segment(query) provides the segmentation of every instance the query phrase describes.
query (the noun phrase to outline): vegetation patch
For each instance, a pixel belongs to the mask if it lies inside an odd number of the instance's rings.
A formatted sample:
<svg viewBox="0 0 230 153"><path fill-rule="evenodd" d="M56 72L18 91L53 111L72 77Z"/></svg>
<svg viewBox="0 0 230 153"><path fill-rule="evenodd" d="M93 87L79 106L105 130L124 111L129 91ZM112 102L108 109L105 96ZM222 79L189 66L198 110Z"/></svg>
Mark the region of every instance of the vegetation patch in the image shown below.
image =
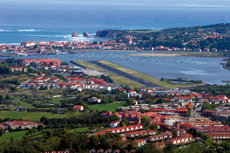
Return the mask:
<svg viewBox="0 0 230 153"><path fill-rule="evenodd" d="M50 103L57 104L55 105L60 105L62 100L67 100L69 98L63 97L56 97L58 98L54 98L50 101L48 102Z"/></svg>
<svg viewBox="0 0 230 153"><path fill-rule="evenodd" d="M26 131L18 131L14 132L10 132L3 134L0 138L0 142L4 142L2 141L8 142L17 140L21 140L26 133Z"/></svg>
<svg viewBox="0 0 230 153"><path fill-rule="evenodd" d="M89 108L94 110L103 111L108 111L115 112L117 108L121 107L126 103L123 101L119 101L115 102L106 104L100 104L90 105Z"/></svg>
<svg viewBox="0 0 230 153"><path fill-rule="evenodd" d="M50 119L55 118L64 118L72 115L70 114L55 114L44 112L21 112L5 111L1 111L0 114L0 119L2 119L3 120L8 118L12 119L21 120L19 119L23 120L36 121L40 121L40 119L43 115L44 116Z"/></svg>
<svg viewBox="0 0 230 153"><path fill-rule="evenodd" d="M72 129L67 132L72 133L84 132L89 131L89 127L82 127L84 128L80 128Z"/></svg>

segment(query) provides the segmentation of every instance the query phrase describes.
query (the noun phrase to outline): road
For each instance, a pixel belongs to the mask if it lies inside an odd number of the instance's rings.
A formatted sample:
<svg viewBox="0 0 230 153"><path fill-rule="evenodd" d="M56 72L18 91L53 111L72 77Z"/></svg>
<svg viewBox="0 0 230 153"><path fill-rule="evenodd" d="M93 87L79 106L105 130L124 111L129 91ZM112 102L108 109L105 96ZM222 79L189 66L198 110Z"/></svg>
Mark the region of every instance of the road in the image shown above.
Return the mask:
<svg viewBox="0 0 230 153"><path fill-rule="evenodd" d="M200 115L199 111L200 112L201 111L203 104L201 103L197 104L196 103L195 109L191 115L191 117L199 117Z"/></svg>
<svg viewBox="0 0 230 153"><path fill-rule="evenodd" d="M31 79L29 79L19 85L17 88L18 89L20 89L24 84L29 82Z"/></svg>
<svg viewBox="0 0 230 153"><path fill-rule="evenodd" d="M111 67L97 61L87 61L90 63L96 65L114 73L123 77L127 78L131 80L139 83L142 84L147 87L162 87L158 85L153 83L140 78L129 74L124 72Z"/></svg>

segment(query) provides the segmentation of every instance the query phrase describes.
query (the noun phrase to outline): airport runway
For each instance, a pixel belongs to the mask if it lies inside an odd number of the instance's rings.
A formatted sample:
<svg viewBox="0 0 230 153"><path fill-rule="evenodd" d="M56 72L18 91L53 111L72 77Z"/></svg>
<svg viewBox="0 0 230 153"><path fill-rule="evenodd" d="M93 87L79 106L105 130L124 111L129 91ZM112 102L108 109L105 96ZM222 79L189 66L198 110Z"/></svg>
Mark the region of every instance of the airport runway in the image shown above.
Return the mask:
<svg viewBox="0 0 230 153"><path fill-rule="evenodd" d="M123 77L127 78L131 80L139 83L142 84L147 87L162 87L158 85L153 83L140 78L129 74L122 71L116 69L104 64L97 61L88 61L89 63L94 64L105 69L114 73Z"/></svg>

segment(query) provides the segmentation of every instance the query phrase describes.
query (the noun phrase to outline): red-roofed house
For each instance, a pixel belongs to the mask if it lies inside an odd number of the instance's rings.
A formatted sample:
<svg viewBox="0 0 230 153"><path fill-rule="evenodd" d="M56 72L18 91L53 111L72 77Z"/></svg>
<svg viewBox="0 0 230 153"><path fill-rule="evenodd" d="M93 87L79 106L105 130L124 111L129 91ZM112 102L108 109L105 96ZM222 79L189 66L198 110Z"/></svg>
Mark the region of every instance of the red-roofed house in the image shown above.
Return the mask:
<svg viewBox="0 0 230 153"><path fill-rule="evenodd" d="M186 113L188 110L189 109L183 108L177 108L176 111L178 113Z"/></svg>
<svg viewBox="0 0 230 153"><path fill-rule="evenodd" d="M93 98L89 98L88 101L90 103L101 103L101 99L96 97L91 97Z"/></svg>
<svg viewBox="0 0 230 153"><path fill-rule="evenodd" d="M12 72L27 72L27 67L23 66L9 66Z"/></svg>
<svg viewBox="0 0 230 153"><path fill-rule="evenodd" d="M146 140L144 139L138 139L137 141L136 139L138 147L141 147L145 145L146 144Z"/></svg>
<svg viewBox="0 0 230 153"><path fill-rule="evenodd" d="M74 110L81 111L85 110L84 109L84 106L80 105L74 105Z"/></svg>
<svg viewBox="0 0 230 153"><path fill-rule="evenodd" d="M117 127L120 122L119 121L115 121L110 123L110 127L114 128Z"/></svg>
<svg viewBox="0 0 230 153"><path fill-rule="evenodd" d="M156 146L156 147L161 149L165 147L165 143L163 142L157 142L153 144Z"/></svg>
<svg viewBox="0 0 230 153"><path fill-rule="evenodd" d="M172 101L177 101L182 103L185 102L193 102L193 98L189 96L178 96L180 97L173 98Z"/></svg>
<svg viewBox="0 0 230 153"><path fill-rule="evenodd" d="M10 126L8 126L2 123L0 123L0 129L6 129Z"/></svg>

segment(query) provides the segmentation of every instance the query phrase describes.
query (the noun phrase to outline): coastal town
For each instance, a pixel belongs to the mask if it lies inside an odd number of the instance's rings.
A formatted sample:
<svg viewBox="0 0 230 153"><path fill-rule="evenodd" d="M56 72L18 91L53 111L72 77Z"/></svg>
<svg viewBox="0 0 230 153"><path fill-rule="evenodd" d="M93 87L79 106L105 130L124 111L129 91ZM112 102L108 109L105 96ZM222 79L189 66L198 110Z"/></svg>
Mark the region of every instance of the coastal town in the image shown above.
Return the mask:
<svg viewBox="0 0 230 153"><path fill-rule="evenodd" d="M11 59L9 58L0 60L1 66L1 120L0 127L2 138L5 135L27 131L26 139L37 140L37 136L46 137L48 130L65 128L68 131L77 131L83 128L84 139L88 141L86 145L88 152L121 152L125 147L126 151L132 152L153 145L156 151L168 149L172 147L182 148L186 149L194 145L202 144L205 148L215 144L228 142L230 138L230 113L229 109L230 105L230 96L223 93L213 93L195 90L188 88L167 88L158 86L150 87L145 86L132 88L115 83L109 76L100 72L75 63L69 64L57 59ZM8 80L7 78L23 77L27 78L19 82L13 79ZM4 118L7 113L15 114L15 116ZM40 117L34 118L32 114L40 114ZM59 150L52 150L58 152L63 152L64 147ZM104 138L108 138L111 142L103 141ZM31 114L31 118L26 118L27 114ZM64 152L71 152L70 148ZM48 152L41 149L40 152ZM81 119L81 115L86 116ZM14 137L10 137L12 142ZM20 113L21 117L16 115ZM79 140L83 138L79 136ZM115 142L119 141L119 145Z"/></svg>
<svg viewBox="0 0 230 153"><path fill-rule="evenodd" d="M88 50L121 50L125 51L129 50L140 51L168 51L199 52L210 52L214 53L218 52L224 55L228 53L230 49L226 42L230 37L230 33L228 30L229 24L220 25L219 24L207 27L192 27L186 30L178 28L177 30L170 32L170 28L168 30L169 32L155 32L151 31L147 32L143 31L127 31L107 30L97 31L97 34L95 36L91 36L86 32L83 33L83 37L87 38L91 37L95 38L95 41L86 41L88 40L80 41L49 41L51 42L43 41L31 41L23 42L19 45L12 45L4 44L0 45L0 54L3 56L29 56L34 55L67 54L76 53L77 51ZM78 37L77 33L73 31L72 37ZM199 28L204 32L195 31ZM224 26L226 30L220 31ZM97 38L101 38L105 40L97 40ZM181 39L177 40L179 36Z"/></svg>
<svg viewBox="0 0 230 153"><path fill-rule="evenodd" d="M0 153L230 153L230 0L121 0L0 0Z"/></svg>

